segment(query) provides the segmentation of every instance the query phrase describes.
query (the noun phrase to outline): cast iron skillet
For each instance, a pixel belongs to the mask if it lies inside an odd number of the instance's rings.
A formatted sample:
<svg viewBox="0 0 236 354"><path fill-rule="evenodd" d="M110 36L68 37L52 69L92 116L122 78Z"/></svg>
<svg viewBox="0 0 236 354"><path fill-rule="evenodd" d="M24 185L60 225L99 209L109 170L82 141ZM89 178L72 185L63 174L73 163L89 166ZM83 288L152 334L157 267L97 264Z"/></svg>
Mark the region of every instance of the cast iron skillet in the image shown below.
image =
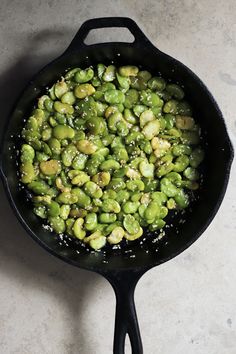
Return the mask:
<svg viewBox="0 0 236 354"><path fill-rule="evenodd" d="M126 334L130 337L133 354L139 354L143 352L134 302L134 290L138 280L149 269L169 260L185 250L202 234L214 217L221 203L225 193L229 177L231 163L233 158L233 151L222 115L213 97L199 78L189 69L181 63L157 49L146 37L134 21L128 18L113 17L115 18L101 18L89 20L83 24L67 49L61 56L49 64L32 79L22 94L9 118L2 142L1 175L10 202L18 218L29 235L50 253L71 264L103 275L113 286L117 298L114 344L114 354L123 354ZM147 69L154 74L159 72L166 78L184 85L185 91L194 111L194 115L202 128L205 144L206 156L204 170L204 180L198 199L184 216L185 222L180 221L183 216L174 216L169 221L170 227L166 229L166 236L156 243L157 235L145 233L143 240L131 243L120 250L107 249L101 252L90 252L76 241L66 237L59 242L57 236L42 228L41 222L32 212L32 207L24 190L19 188L16 164L18 159L16 151L21 143L18 137L23 125L23 118L28 115L35 101L44 91L45 87L56 81L67 68L75 66L85 67L101 62L107 64L113 62L118 65L127 64L135 64ZM105 27L127 27L135 38L133 43L116 42L108 43L102 43L86 46L84 41L90 30Z"/></svg>

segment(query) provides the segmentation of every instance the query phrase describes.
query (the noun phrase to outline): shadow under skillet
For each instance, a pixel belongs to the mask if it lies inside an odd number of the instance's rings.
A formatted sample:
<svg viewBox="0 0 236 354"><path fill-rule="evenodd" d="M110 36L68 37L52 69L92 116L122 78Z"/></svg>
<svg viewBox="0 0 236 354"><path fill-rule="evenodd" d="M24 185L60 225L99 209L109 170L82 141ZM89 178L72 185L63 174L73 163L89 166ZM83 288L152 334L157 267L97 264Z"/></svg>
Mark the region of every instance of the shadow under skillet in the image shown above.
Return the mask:
<svg viewBox="0 0 236 354"><path fill-rule="evenodd" d="M84 299L88 300L93 293L98 282L102 279L99 275L72 267L48 254L29 238L25 231L20 225L12 211L8 202L2 185L0 185L0 218L1 222L0 239L0 272L8 277L16 280L33 290L42 286L56 298L60 297L61 302L67 307L71 321L71 338L67 338L66 349L65 353L72 354L79 352L81 354L91 354L94 349L86 336L86 331L83 327L82 315L84 307ZM4 125L17 99L27 83L33 75L49 62L61 54L65 48L60 52L53 51L53 44L67 32L63 29L59 31L53 31L45 30L34 36L32 36L23 55L16 57L15 64L7 68L1 76L0 85L0 105L1 109L0 130L0 137L4 132ZM44 43L52 49L47 55L35 55L35 54ZM69 33L67 38L73 38L73 33Z"/></svg>

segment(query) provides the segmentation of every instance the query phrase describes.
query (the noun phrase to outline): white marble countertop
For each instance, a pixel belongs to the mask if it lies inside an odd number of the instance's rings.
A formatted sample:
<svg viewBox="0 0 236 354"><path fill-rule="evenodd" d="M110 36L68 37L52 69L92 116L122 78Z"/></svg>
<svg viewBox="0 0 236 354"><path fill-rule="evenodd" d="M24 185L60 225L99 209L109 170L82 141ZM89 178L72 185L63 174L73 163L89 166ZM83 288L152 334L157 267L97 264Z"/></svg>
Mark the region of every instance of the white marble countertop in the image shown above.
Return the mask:
<svg viewBox="0 0 236 354"><path fill-rule="evenodd" d="M225 117L232 141L236 142L236 7L235 0L222 1L206 0L159 1L119 0L114 1L38 0L1 0L0 7L0 99L1 115L0 128L4 118L23 86L38 69L61 53L68 45L81 23L89 18L104 16L128 16L134 19L157 47L180 60L192 69L206 84L215 97ZM32 240L20 226L8 204L2 186L0 188L0 354L112 354L115 300L111 286L100 276L74 268L49 255ZM197 242L177 258L148 272L139 283L135 295L145 354L236 354L236 346L236 167L234 163L227 193L217 216L207 230ZM95 33L93 39L100 40Z"/></svg>

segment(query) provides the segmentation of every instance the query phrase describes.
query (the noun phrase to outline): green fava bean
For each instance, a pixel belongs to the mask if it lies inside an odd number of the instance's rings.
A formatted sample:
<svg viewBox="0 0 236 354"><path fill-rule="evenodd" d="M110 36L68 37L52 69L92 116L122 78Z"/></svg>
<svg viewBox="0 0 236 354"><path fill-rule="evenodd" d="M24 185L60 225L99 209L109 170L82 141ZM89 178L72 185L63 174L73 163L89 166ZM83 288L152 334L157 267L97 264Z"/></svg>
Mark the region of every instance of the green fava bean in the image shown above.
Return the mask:
<svg viewBox="0 0 236 354"><path fill-rule="evenodd" d="M154 176L154 165L150 163L149 163L146 161L141 161L139 165L139 169L142 175L143 176L147 178L153 178Z"/></svg>
<svg viewBox="0 0 236 354"><path fill-rule="evenodd" d="M140 127L142 128L149 122L154 120L155 118L155 116L151 109L147 110L145 110L145 111L141 113L140 118Z"/></svg>
<svg viewBox="0 0 236 354"><path fill-rule="evenodd" d="M40 164L40 169L41 171L44 175L51 176L59 174L61 170L61 166L59 161L57 160L50 160L46 161L42 161Z"/></svg>
<svg viewBox="0 0 236 354"><path fill-rule="evenodd" d="M108 160L107 160L101 163L99 167L102 171L107 171L116 170L120 168L120 164L116 161L112 159Z"/></svg>
<svg viewBox="0 0 236 354"><path fill-rule="evenodd" d="M83 83L85 84L77 85L75 86L74 91L74 95L78 98L82 99L95 93L96 90L95 89L91 84Z"/></svg>
<svg viewBox="0 0 236 354"><path fill-rule="evenodd" d="M90 177L83 171L78 171L76 176L73 177L71 183L74 185L81 186L83 185L90 180Z"/></svg>
<svg viewBox="0 0 236 354"><path fill-rule="evenodd" d="M138 221L136 221L135 217L129 214L124 217L123 223L124 227L128 232L128 233L133 234L137 233L138 232L140 227Z"/></svg>
<svg viewBox="0 0 236 354"><path fill-rule="evenodd" d="M103 201L104 200L109 199L116 199L116 198L117 193L113 190L110 189L106 190L105 190L102 196Z"/></svg>
<svg viewBox="0 0 236 354"><path fill-rule="evenodd" d="M144 105L136 105L133 107L133 111L136 116L139 117L141 114L142 113L146 110L147 110L147 107Z"/></svg>
<svg viewBox="0 0 236 354"><path fill-rule="evenodd" d="M43 129L42 134L42 139L43 141L47 141L51 138L52 134L52 128L48 127L49 128Z"/></svg>
<svg viewBox="0 0 236 354"><path fill-rule="evenodd" d="M127 122L131 124L135 124L137 121L137 117L135 117L135 116L130 109L126 108L125 107L124 114L124 118Z"/></svg>
<svg viewBox="0 0 236 354"><path fill-rule="evenodd" d="M138 67L134 66L123 66L119 68L119 74L122 76L127 77L131 76L135 76L137 75L139 71Z"/></svg>
<svg viewBox="0 0 236 354"><path fill-rule="evenodd" d="M86 127L88 130L90 134L97 135L102 135L105 129L105 122L103 118L99 117L89 118L86 122Z"/></svg>
<svg viewBox="0 0 236 354"><path fill-rule="evenodd" d="M204 158L204 150L203 152L202 148L197 148L193 150L192 154L191 154L189 159L190 163L190 164L193 168L197 168L203 160Z"/></svg>
<svg viewBox="0 0 236 354"><path fill-rule="evenodd" d="M44 95L42 96L38 99L38 108L42 110L45 109L45 105L44 105L47 98L48 100L49 96L45 95Z"/></svg>
<svg viewBox="0 0 236 354"><path fill-rule="evenodd" d="M58 234L63 233L65 230L65 223L63 219L58 216L54 216L56 217L50 217L48 218L50 226L51 226L54 231Z"/></svg>
<svg viewBox="0 0 236 354"><path fill-rule="evenodd" d="M85 165L88 158L88 156L84 154L80 153L76 155L73 160L72 165L73 169L79 170L83 170L85 169Z"/></svg>
<svg viewBox="0 0 236 354"><path fill-rule="evenodd" d="M48 184L42 180L40 181L32 181L32 182L28 184L28 188L34 192L35 194L40 195L46 195L49 191L50 188Z"/></svg>
<svg viewBox="0 0 236 354"><path fill-rule="evenodd" d="M65 219L66 229L66 233L71 236L73 236L73 231L72 229L75 221L73 220L75 219L70 218L66 220Z"/></svg>
<svg viewBox="0 0 236 354"><path fill-rule="evenodd" d="M94 198L99 198L101 197L103 193L101 188L95 183L93 181L89 181L85 183L84 190L86 194Z"/></svg>
<svg viewBox="0 0 236 354"><path fill-rule="evenodd" d="M160 77L155 77L151 78L148 82L148 87L152 90L163 91L165 89L166 85L166 83L164 79Z"/></svg>
<svg viewBox="0 0 236 354"><path fill-rule="evenodd" d="M103 224L107 224L114 223L116 220L117 219L116 214L112 213L101 213L99 216L99 221Z"/></svg>
<svg viewBox="0 0 236 354"><path fill-rule="evenodd" d="M167 84L166 87L166 91L169 93L175 98L179 100L182 100L184 97L184 92L183 90L179 85L175 84Z"/></svg>
<svg viewBox="0 0 236 354"><path fill-rule="evenodd" d="M44 143L44 152L49 155L53 154L54 155L59 155L61 152L61 144L59 140L55 138L50 138L46 145L46 143Z"/></svg>
<svg viewBox="0 0 236 354"><path fill-rule="evenodd" d="M34 159L35 155L35 151L34 150L31 146L27 144L23 144L21 147L21 154L20 158L22 163L29 162L31 162L32 163Z"/></svg>
<svg viewBox="0 0 236 354"><path fill-rule="evenodd" d="M140 146L141 150L142 150L148 155L149 155L153 152L152 147L150 141L145 140L140 142Z"/></svg>
<svg viewBox="0 0 236 354"><path fill-rule="evenodd" d="M105 246L106 242L106 237L104 236L100 236L96 238L89 241L89 244L92 249L97 250L98 250Z"/></svg>
<svg viewBox="0 0 236 354"><path fill-rule="evenodd" d="M157 137L153 137L151 141L151 145L153 150L154 150L154 155L158 158L159 158L166 154L171 147L171 144L167 141L164 139Z"/></svg>
<svg viewBox="0 0 236 354"><path fill-rule="evenodd" d="M116 77L120 87L126 90L129 89L130 84L130 80L129 77L124 77L120 75L117 73L116 72Z"/></svg>
<svg viewBox="0 0 236 354"><path fill-rule="evenodd" d="M115 200L111 199L105 199L103 202L102 206L101 207L104 212L111 213L119 213L121 210L119 203Z"/></svg>
<svg viewBox="0 0 236 354"><path fill-rule="evenodd" d="M158 218L163 219L168 215L168 208L164 206L163 205L160 209L160 211L158 215Z"/></svg>
<svg viewBox="0 0 236 354"><path fill-rule="evenodd" d="M74 194L73 194L70 192L64 192L60 193L57 197L57 202L61 204L73 204L78 202L78 197Z"/></svg>
<svg viewBox="0 0 236 354"><path fill-rule="evenodd" d="M196 169L196 168L191 167L187 167L184 171L183 173L186 178L192 181L195 181L199 179L199 174L197 170Z"/></svg>
<svg viewBox="0 0 236 354"><path fill-rule="evenodd" d="M166 113L177 114L178 112L178 102L175 100L170 100L166 102L163 108L164 113Z"/></svg>
<svg viewBox="0 0 236 354"><path fill-rule="evenodd" d="M169 198L171 199L168 199L167 204L166 202L167 208L171 210L176 208L176 203L174 199L173 198Z"/></svg>
<svg viewBox="0 0 236 354"><path fill-rule="evenodd" d="M120 121L116 123L118 124L116 125L117 129L117 134L122 137L127 136L129 133L129 129L127 123L123 120Z"/></svg>
<svg viewBox="0 0 236 354"><path fill-rule="evenodd" d="M60 216L63 220L67 220L69 216L70 211L71 209L70 210L70 205L67 205L65 204L61 206L60 209Z"/></svg>
<svg viewBox="0 0 236 354"><path fill-rule="evenodd" d="M108 187L109 188L114 189L112 190L117 191L122 190L126 188L126 185L124 181L123 182L123 178L119 178L115 177L117 178L112 178L112 179L109 184Z"/></svg>
<svg viewBox="0 0 236 354"><path fill-rule="evenodd" d="M38 152L37 150L35 160L38 162L46 161L50 158L49 155L48 155L43 152Z"/></svg>
<svg viewBox="0 0 236 354"><path fill-rule="evenodd" d="M179 190L177 194L174 197L175 201L180 208L182 209L186 208L189 204L189 199L187 194L181 189L182 190Z"/></svg>
<svg viewBox="0 0 236 354"><path fill-rule="evenodd" d="M119 226L116 226L111 232L109 236L108 235L107 239L110 244L116 244L120 243L123 238L123 237L125 233L123 228Z"/></svg>
<svg viewBox="0 0 236 354"><path fill-rule="evenodd" d="M172 183L178 187L180 187L182 183L182 177L179 173L175 172L171 171L173 172L171 172L167 174L166 175L165 177L169 179Z"/></svg>
<svg viewBox="0 0 236 354"><path fill-rule="evenodd" d="M74 113L74 109L73 106L66 103L63 103L59 101L55 101L54 104L54 108L56 112L63 114L72 114Z"/></svg>
<svg viewBox="0 0 236 354"><path fill-rule="evenodd" d="M136 213L138 209L140 204L139 202L134 202L128 201L122 205L122 209L125 214L132 214Z"/></svg>
<svg viewBox="0 0 236 354"><path fill-rule="evenodd" d="M95 108L97 112L97 116L99 116L100 117L105 115L105 112L108 107L107 104L100 102L96 101L95 104Z"/></svg>
<svg viewBox="0 0 236 354"><path fill-rule="evenodd" d="M183 180L182 183L182 187L186 188L190 190L197 190L199 188L199 184L195 181L187 180Z"/></svg>
<svg viewBox="0 0 236 354"><path fill-rule="evenodd" d="M167 200L167 197L165 193L158 191L154 192L151 195L152 200L156 202L156 204L157 202L159 206L163 205Z"/></svg>
<svg viewBox="0 0 236 354"><path fill-rule="evenodd" d="M131 76L130 79L131 83L131 87L137 90L142 91L140 90L145 90L147 87L147 81L143 78L139 76L134 76L136 77Z"/></svg>
<svg viewBox="0 0 236 354"><path fill-rule="evenodd" d="M164 163L157 168L156 173L156 174L159 178L167 174L173 170L175 165L171 162L166 162Z"/></svg>
<svg viewBox="0 0 236 354"><path fill-rule="evenodd" d="M52 100L48 97L49 98L45 99L44 104L44 109L45 107L48 112L53 112L54 110L55 109L53 100ZM59 102L58 100L57 102Z"/></svg>
<svg viewBox="0 0 236 354"><path fill-rule="evenodd" d="M145 187L145 186L142 180L131 180L126 182L127 189L134 192L135 191L143 191Z"/></svg>
<svg viewBox="0 0 236 354"><path fill-rule="evenodd" d="M97 66L97 71L99 79L102 79L102 76L106 68L104 64L100 64L100 62Z"/></svg>
<svg viewBox="0 0 236 354"><path fill-rule="evenodd" d="M130 195L128 191L124 190L121 190L117 192L116 199L118 203L124 203L129 199Z"/></svg>
<svg viewBox="0 0 236 354"><path fill-rule="evenodd" d="M132 192L131 194L131 198L130 198L132 202L136 202L140 200L142 196L142 194L138 192Z"/></svg>
<svg viewBox="0 0 236 354"><path fill-rule="evenodd" d="M157 94L156 94L152 92L142 91L140 97L140 101L145 105L149 107L156 106L162 106L163 102L162 101Z"/></svg>
<svg viewBox="0 0 236 354"><path fill-rule="evenodd" d="M75 103L76 99L73 93L74 92L69 91L65 93L64 93L62 97L61 98L61 102L65 104L72 105Z"/></svg>
<svg viewBox="0 0 236 354"><path fill-rule="evenodd" d="M61 125L59 124L53 128L53 135L56 139L60 140L65 139L73 139L75 135L75 133L74 129L67 125Z"/></svg>
<svg viewBox="0 0 236 354"><path fill-rule="evenodd" d="M37 131L39 129L39 125L37 120L34 116L30 116L32 117L29 117L27 122L26 125L26 129L30 131Z"/></svg>
<svg viewBox="0 0 236 354"><path fill-rule="evenodd" d="M125 97L124 93L118 90L114 89L110 90L107 90L104 94L105 101L110 104L115 104L124 103L125 99Z"/></svg>
<svg viewBox="0 0 236 354"><path fill-rule="evenodd" d="M160 208L158 203L154 201L153 201L151 202L150 202L145 210L144 214L144 218L147 220L151 220L154 219L159 216L160 212Z"/></svg>
<svg viewBox="0 0 236 354"><path fill-rule="evenodd" d="M132 234L125 232L125 235L124 236L127 240L132 241L133 241L141 237L143 233L143 229L140 227L138 232L134 234Z"/></svg>
<svg viewBox="0 0 236 354"><path fill-rule="evenodd" d="M82 229L84 222L83 218L78 218L74 223L72 229L75 237L81 240L83 240L86 235L86 231Z"/></svg>
<svg viewBox="0 0 236 354"><path fill-rule="evenodd" d="M93 154L97 150L97 146L92 142L88 140L84 139L85 140L81 140L76 143L77 149L81 152L87 155Z"/></svg>
<svg viewBox="0 0 236 354"><path fill-rule="evenodd" d="M164 115L164 119L166 120L166 129L168 130L173 128L174 126L175 120L175 116L172 114L167 113L167 114Z"/></svg>
<svg viewBox="0 0 236 354"><path fill-rule="evenodd" d="M49 95L52 100L56 100L57 98L55 94L55 83L48 91Z"/></svg>
<svg viewBox="0 0 236 354"><path fill-rule="evenodd" d="M75 157L77 153L77 150L75 146L73 145L68 145L63 151L61 155L62 160L63 164L67 167L71 166L72 162Z"/></svg>
<svg viewBox="0 0 236 354"><path fill-rule="evenodd" d="M116 77L116 67L113 65L109 65L105 70L103 74L102 78L105 82L109 82L113 81Z"/></svg>
<svg viewBox="0 0 236 354"><path fill-rule="evenodd" d="M90 206L91 202L91 200L89 196L81 189L77 187L71 190L71 194L77 197L77 199L76 204L81 207L84 208L88 208Z"/></svg>
<svg viewBox="0 0 236 354"><path fill-rule="evenodd" d="M131 109L137 102L139 98L139 95L137 90L133 89L130 89L126 92L125 97L124 106L127 108Z"/></svg>
<svg viewBox="0 0 236 354"><path fill-rule="evenodd" d="M68 90L68 87L66 82L64 81L59 81L61 82L57 82L54 86L54 93L56 97L60 99Z"/></svg>
<svg viewBox="0 0 236 354"><path fill-rule="evenodd" d="M174 197L178 194L179 190L178 189L168 178L164 177L165 178L162 178L160 182L160 186L161 192L162 192L168 197Z"/></svg>
<svg viewBox="0 0 236 354"><path fill-rule="evenodd" d="M150 72L145 70L141 70L143 71L139 71L138 75L137 75L138 77L143 79L143 80L147 82L148 81L150 80L152 76Z"/></svg>
<svg viewBox="0 0 236 354"><path fill-rule="evenodd" d="M87 215L85 219L85 225L84 225L86 230L91 231L96 229L97 225L97 214L95 213L91 213Z"/></svg>
<svg viewBox="0 0 236 354"><path fill-rule="evenodd" d="M129 159L129 157L126 149L124 148L118 147L120 148L114 148L113 153L117 161L122 162L127 162Z"/></svg>
<svg viewBox="0 0 236 354"><path fill-rule="evenodd" d="M32 162L28 161L27 161L23 163L22 163L20 167L21 177L21 182L25 184L32 182L36 177L35 171Z"/></svg>
<svg viewBox="0 0 236 354"><path fill-rule="evenodd" d="M59 215L60 213L60 207L58 203L54 201L51 201L49 205L47 207L47 212L49 216L54 217Z"/></svg>
<svg viewBox="0 0 236 354"><path fill-rule="evenodd" d="M192 130L194 126L195 123L193 118L188 116L186 116L176 115L176 121L175 123L177 128L183 130Z"/></svg>
<svg viewBox="0 0 236 354"><path fill-rule="evenodd" d="M46 219L47 217L46 207L42 205L40 205L35 207L34 206L33 212L38 216L43 219Z"/></svg>
<svg viewBox="0 0 236 354"><path fill-rule="evenodd" d="M91 80L92 80L93 76L94 76L94 72L92 68L88 68L88 69L83 70L81 69L77 69L79 70L75 73L75 77L74 77L76 82L79 83L85 83Z"/></svg>
<svg viewBox="0 0 236 354"><path fill-rule="evenodd" d="M181 172L185 170L189 164L189 160L190 161L187 155L180 155L182 156L178 156L175 161L174 164L173 170L176 172Z"/></svg>
<svg viewBox="0 0 236 354"><path fill-rule="evenodd" d="M147 123L142 130L142 132L146 139L150 140L158 134L160 130L160 123L159 121L155 119Z"/></svg>
<svg viewBox="0 0 236 354"><path fill-rule="evenodd" d="M160 219L155 219L155 221L150 225L149 226L149 230L151 231L155 231L163 228L165 225L166 224L164 220Z"/></svg>
<svg viewBox="0 0 236 354"><path fill-rule="evenodd" d="M177 144L179 145L174 145L172 149L172 151L173 155L177 156L184 155L190 155L192 151L191 147L187 145L181 144Z"/></svg>
<svg viewBox="0 0 236 354"><path fill-rule="evenodd" d="M158 180L153 180L148 178L143 182L145 183L145 187L144 192L151 192L156 190L158 186L159 182Z"/></svg>
<svg viewBox="0 0 236 354"><path fill-rule="evenodd" d="M111 177L110 173L108 172L100 172L98 173L92 177L92 181L96 183L98 186L103 188L104 187L108 185L110 181Z"/></svg>

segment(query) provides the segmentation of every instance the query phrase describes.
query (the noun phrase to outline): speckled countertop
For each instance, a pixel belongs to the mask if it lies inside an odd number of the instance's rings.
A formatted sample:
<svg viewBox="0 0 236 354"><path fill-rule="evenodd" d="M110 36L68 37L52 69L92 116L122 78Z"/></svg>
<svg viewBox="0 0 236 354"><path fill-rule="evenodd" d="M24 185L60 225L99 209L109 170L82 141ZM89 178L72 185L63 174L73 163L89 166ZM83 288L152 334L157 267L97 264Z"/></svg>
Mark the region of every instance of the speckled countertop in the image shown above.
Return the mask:
<svg viewBox="0 0 236 354"><path fill-rule="evenodd" d="M136 20L151 41L163 51L177 58L191 68L207 84L223 111L232 141L236 142L236 6L235 0L222 1L184 0L138 1L124 0L108 1L16 0L10 1L0 0L0 129L13 102L26 82L38 69L61 53L68 45L81 23L89 18L103 16L128 16ZM100 276L74 268L49 255L28 237L14 216L7 202L2 186L0 188L0 354L112 354L115 301L111 286ZM136 300L145 354L232 354L236 353L236 168L234 163L226 196L217 216L202 237L185 252L173 260L148 272L140 281L136 291ZM100 41L99 33L94 33L89 39ZM115 39L109 32L108 39Z"/></svg>

